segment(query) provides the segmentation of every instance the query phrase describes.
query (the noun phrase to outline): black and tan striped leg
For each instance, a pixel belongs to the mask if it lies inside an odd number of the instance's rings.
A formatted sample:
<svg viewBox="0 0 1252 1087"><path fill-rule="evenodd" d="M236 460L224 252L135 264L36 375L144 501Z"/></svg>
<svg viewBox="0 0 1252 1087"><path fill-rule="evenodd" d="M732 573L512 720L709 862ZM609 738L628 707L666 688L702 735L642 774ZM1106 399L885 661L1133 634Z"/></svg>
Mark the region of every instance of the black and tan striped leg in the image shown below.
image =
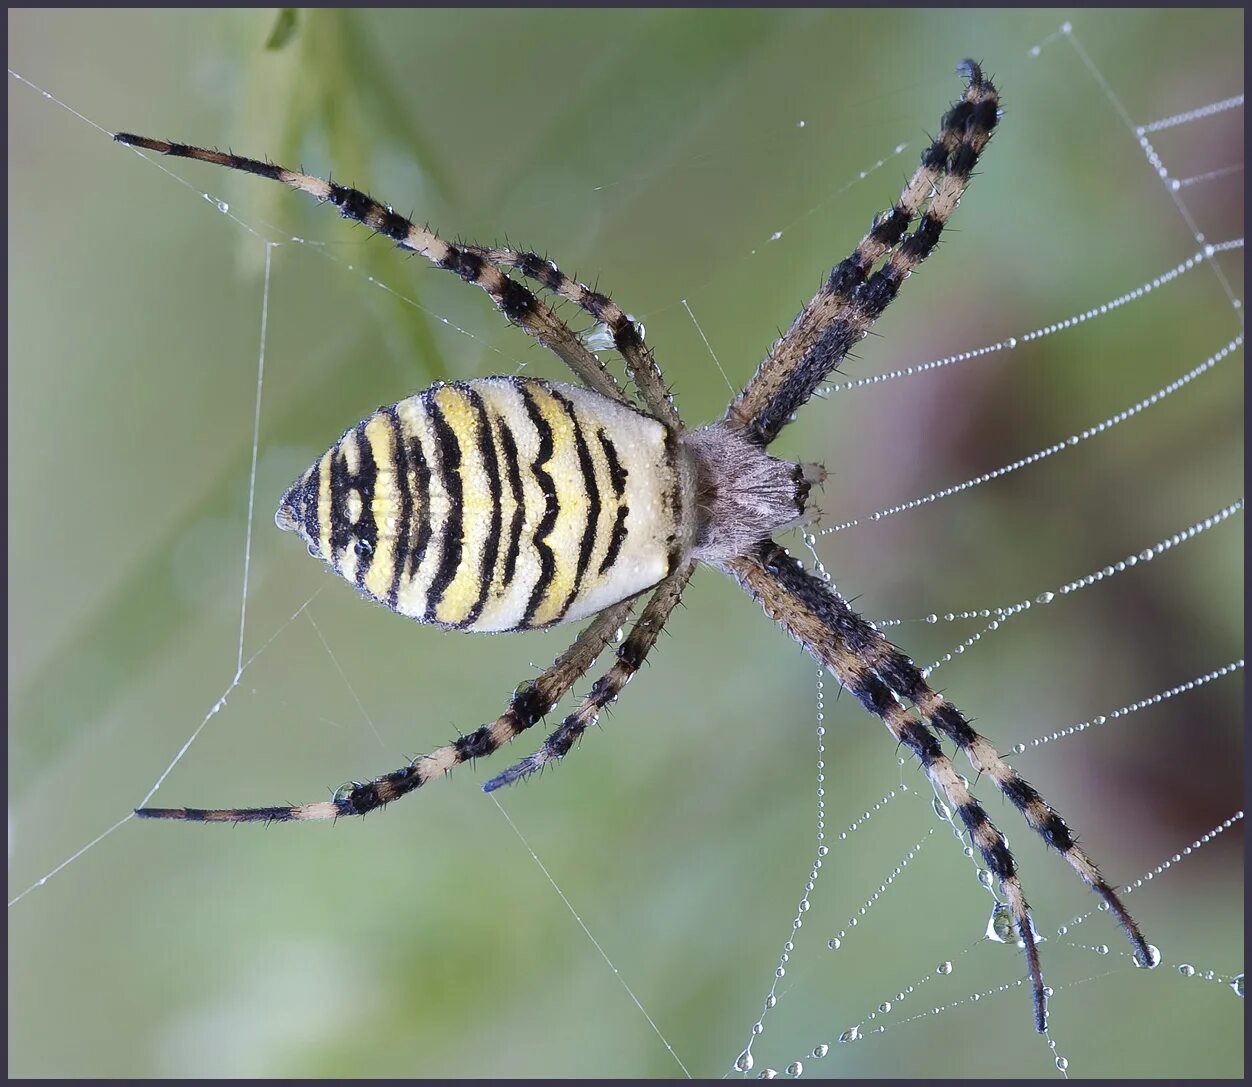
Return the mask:
<svg viewBox="0 0 1252 1087"><path fill-rule="evenodd" d="M988 776L1022 814L1029 826L1037 832L1049 846L1057 850L1085 882L1103 899L1135 948L1139 961L1146 965L1156 965L1143 934L1113 888L1102 875L1097 866L1079 845L1065 821L1013 767L1004 761L992 743L974 730L959 709L930 687L912 660L875 630L869 628L873 637L874 670L895 693L913 703L931 727L951 739L965 754L975 770Z"/></svg>
<svg viewBox="0 0 1252 1087"><path fill-rule="evenodd" d="M864 649L860 618L821 581L806 572L777 545L767 541L754 556L731 560L725 568L761 606L767 615L784 627L817 661L825 667L914 754L932 784L963 823L1009 903L1026 956L1032 986L1037 1030L1046 1030L1046 1001L1034 927L1012 855L1003 837L953 767L933 732L903 703L876 672Z"/></svg>
<svg viewBox="0 0 1252 1087"><path fill-rule="evenodd" d="M554 311L525 287L470 247L447 243L426 226L420 227L361 191L266 162L198 147L119 132L113 138L119 142L174 157L182 157L248 173L279 182L337 206L342 217L358 222L393 240L399 246L427 257L433 264L481 287L508 318L553 351L587 387L624 404L630 401L611 373Z"/></svg>
<svg viewBox="0 0 1252 1087"><path fill-rule="evenodd" d="M969 79L964 96L944 115L939 135L922 155L920 165L894 205L875 219L874 224L851 255L836 265L827 281L768 353L747 385L726 411L726 421L766 446L860 340L893 299L903 281L933 251L964 190L998 120L998 92L976 63L966 60L957 69ZM922 220L913 233L905 237L906 228L920 215ZM875 273L874 266L885 257L886 262Z"/></svg>
<svg viewBox="0 0 1252 1087"><path fill-rule="evenodd" d="M871 671L895 696L912 704L935 732L948 737L964 752L972 767L980 774L986 774L1022 814L1028 824L1051 847L1058 850L1080 877L1103 899L1133 945L1140 960L1146 964L1153 962L1146 940L1112 886L1104 878L1094 862L1077 843L1065 821L1011 765L1005 762L991 742L974 730L958 708L931 688L913 660L847 605L838 594L825 590L833 623L860 666ZM801 573L813 585L821 584Z"/></svg>
<svg viewBox="0 0 1252 1087"><path fill-rule="evenodd" d="M608 296L581 283L562 272L554 262L531 252L501 247L465 246L493 266L515 268L527 278L540 284L553 293L573 303L607 328L644 403L652 415L671 428L682 429L682 421L657 364L643 337L643 329Z"/></svg>
<svg viewBox="0 0 1252 1087"><path fill-rule="evenodd" d="M695 569L694 562L669 577L656 589L644 610L617 651L617 659L607 673L597 681L579 705L547 739L539 750L485 783L483 789L490 792L519 780L564 757L587 729L596 722L604 707L614 702L623 688L640 668L680 598Z"/></svg>
<svg viewBox="0 0 1252 1087"><path fill-rule="evenodd" d="M540 720L588 669L631 614L633 601L623 601L598 614L564 653L536 679L518 687L505 711L496 721L416 759L407 766L366 783L353 783L338 789L331 800L296 806L235 809L144 808L135 810L138 817L210 822L293 821L333 819L343 816L364 815L391 802L468 761L489 755Z"/></svg>

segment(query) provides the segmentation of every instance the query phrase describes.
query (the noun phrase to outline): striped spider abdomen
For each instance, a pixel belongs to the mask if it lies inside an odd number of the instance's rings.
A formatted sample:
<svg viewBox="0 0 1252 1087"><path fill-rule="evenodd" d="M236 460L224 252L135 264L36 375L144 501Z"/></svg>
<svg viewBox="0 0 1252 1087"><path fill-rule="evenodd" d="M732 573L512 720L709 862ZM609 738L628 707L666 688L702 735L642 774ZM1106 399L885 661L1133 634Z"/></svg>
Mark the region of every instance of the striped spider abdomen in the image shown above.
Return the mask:
<svg viewBox="0 0 1252 1087"><path fill-rule="evenodd" d="M313 553L369 597L410 618L450 628L489 632L539 628L586 617L658 583L685 560L693 545L693 460L670 429L651 417L585 389L538 379L494 377L437 385L376 412L347 431L285 494L274 519L280 527L298 532Z"/></svg>

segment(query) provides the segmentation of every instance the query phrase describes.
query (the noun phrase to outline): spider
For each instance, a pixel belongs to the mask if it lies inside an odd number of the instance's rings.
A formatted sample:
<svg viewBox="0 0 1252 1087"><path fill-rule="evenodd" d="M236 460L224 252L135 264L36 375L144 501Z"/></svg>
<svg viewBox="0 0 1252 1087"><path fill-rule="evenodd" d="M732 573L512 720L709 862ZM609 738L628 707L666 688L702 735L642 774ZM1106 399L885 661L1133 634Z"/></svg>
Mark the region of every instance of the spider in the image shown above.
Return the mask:
<svg viewBox="0 0 1252 1087"><path fill-rule="evenodd" d="M114 138L128 145L260 175L305 192L485 291L505 316L561 358L582 386L525 378L493 377L438 385L376 412L350 429L284 494L274 520L364 595L416 620L458 630L515 632L593 617L571 646L536 678L517 687L500 717L388 774L340 787L329 800L294 806L222 809L142 808L143 818L222 822L332 819L375 811L467 761L488 756L545 717L611 643L645 593L650 595L607 671L535 752L483 784L487 792L512 783L565 756L640 668L700 562L728 574L912 752L935 789L960 818L1008 902L1032 983L1035 1027L1046 1030L1045 996L1036 936L1014 859L1004 839L941 748L940 736L951 740L1108 905L1146 966L1157 960L1121 901L1063 820L946 698L932 689L917 666L829 586L792 559L772 537L806 520L810 488L825 476L821 469L774 458L765 450L893 300L905 278L934 250L1000 118L998 91L975 62L957 66L967 85L900 194L796 317L719 420L696 430L684 425L638 324L612 300L563 274L554 263L528 251L449 243L357 190L259 160L119 132ZM584 342L523 279L577 306L607 330L637 391L640 408Z"/></svg>

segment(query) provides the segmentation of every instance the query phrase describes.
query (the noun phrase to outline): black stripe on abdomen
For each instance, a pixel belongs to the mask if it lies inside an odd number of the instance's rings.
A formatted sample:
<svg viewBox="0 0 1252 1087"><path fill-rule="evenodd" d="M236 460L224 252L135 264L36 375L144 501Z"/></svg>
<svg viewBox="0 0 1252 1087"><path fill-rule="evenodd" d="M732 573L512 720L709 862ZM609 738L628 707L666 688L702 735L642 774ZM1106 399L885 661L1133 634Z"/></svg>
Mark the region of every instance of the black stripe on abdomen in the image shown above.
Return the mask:
<svg viewBox="0 0 1252 1087"><path fill-rule="evenodd" d="M408 561L411 538L414 500L409 477L410 469L409 456L397 410L394 405L384 411L392 431L395 467L395 482L400 498L399 524L393 543L393 571L386 602L389 607L396 610L400 583Z"/></svg>
<svg viewBox="0 0 1252 1087"><path fill-rule="evenodd" d="M438 567L428 588L424 622L438 622L435 614L439 603L455 576L461 561L463 549L463 489L459 470L462 458L462 451L454 430L445 417L432 391L423 397L424 403L439 452L439 473L441 482L448 499L449 511L441 532L443 548Z"/></svg>
<svg viewBox="0 0 1252 1087"><path fill-rule="evenodd" d="M509 529L501 579L502 588L508 588L514 576L521 542L521 531L525 513L523 489L516 442L502 415L498 420L501 447L514 508Z"/></svg>
<svg viewBox="0 0 1252 1087"><path fill-rule="evenodd" d="M465 617L456 626L468 627L478 619L486 603L493 581L495 567L500 545L502 514L502 490L499 454L489 416L482 398L478 392L467 386L462 391L478 417L477 442L488 485L490 511L490 524L481 551L478 575L478 591L474 601Z"/></svg>
<svg viewBox="0 0 1252 1087"><path fill-rule="evenodd" d="M558 514L558 504L555 484L552 475L542 466L552 458L554 447L553 431L535 401L529 386L519 385L518 390L530 421L535 428L539 438L539 449L530 469L533 477L544 495L545 510L534 532L533 542L540 559L540 573L532 590L519 627L529 627L555 574L555 555L547 540L555 525Z"/></svg>
<svg viewBox="0 0 1252 1087"><path fill-rule="evenodd" d="M560 622L581 590L583 578L595 546L601 509L600 491L596 478L595 467L578 418L572 403L554 390L548 390L565 411L571 422L579 467L583 480L583 488L586 499L586 519L580 544L574 579L570 592L559 609L553 621Z"/></svg>

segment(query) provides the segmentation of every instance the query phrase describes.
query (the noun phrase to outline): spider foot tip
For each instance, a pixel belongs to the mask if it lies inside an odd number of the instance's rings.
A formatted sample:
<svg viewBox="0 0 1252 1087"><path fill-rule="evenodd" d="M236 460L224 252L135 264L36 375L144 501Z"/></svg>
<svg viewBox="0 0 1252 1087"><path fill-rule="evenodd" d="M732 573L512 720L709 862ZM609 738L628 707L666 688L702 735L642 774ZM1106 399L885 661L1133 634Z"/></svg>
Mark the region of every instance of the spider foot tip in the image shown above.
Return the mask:
<svg viewBox="0 0 1252 1087"><path fill-rule="evenodd" d="M973 85L980 85L983 81L983 76L981 66L971 58L966 58L959 62L956 68L957 73L963 76Z"/></svg>
<svg viewBox="0 0 1252 1087"><path fill-rule="evenodd" d="M187 819L186 809L172 809L160 808L141 807L133 809L133 814L140 819Z"/></svg>

